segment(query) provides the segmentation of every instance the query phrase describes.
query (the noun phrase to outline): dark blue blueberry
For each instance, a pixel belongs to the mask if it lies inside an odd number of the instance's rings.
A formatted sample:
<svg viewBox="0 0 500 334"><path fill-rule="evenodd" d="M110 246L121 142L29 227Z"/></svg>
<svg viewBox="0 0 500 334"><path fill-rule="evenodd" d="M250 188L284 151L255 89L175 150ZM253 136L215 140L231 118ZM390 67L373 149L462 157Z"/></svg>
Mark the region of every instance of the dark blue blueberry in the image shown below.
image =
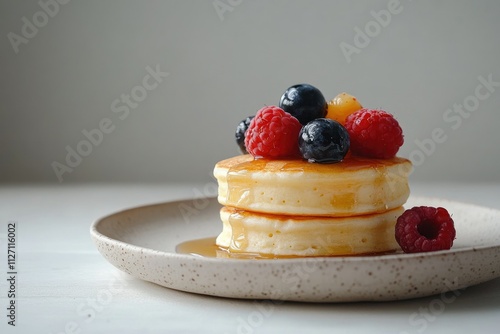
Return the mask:
<svg viewBox="0 0 500 334"><path fill-rule="evenodd" d="M314 119L325 117L327 113L327 103L323 95L320 90L313 86L308 84L299 84L290 87L285 91L280 100L279 107L297 118L302 125L304 125Z"/></svg>
<svg viewBox="0 0 500 334"><path fill-rule="evenodd" d="M240 122L237 127L235 133L236 141L243 155L248 153L246 149L245 142L245 134L249 126L251 121L255 116L250 116Z"/></svg>
<svg viewBox="0 0 500 334"><path fill-rule="evenodd" d="M323 118L319 118L310 122L303 127L299 134L299 148L303 158L308 160L309 162L330 163L339 162L343 160L348 151L350 145L350 141L348 133L345 127L338 122L330 119Z"/></svg>

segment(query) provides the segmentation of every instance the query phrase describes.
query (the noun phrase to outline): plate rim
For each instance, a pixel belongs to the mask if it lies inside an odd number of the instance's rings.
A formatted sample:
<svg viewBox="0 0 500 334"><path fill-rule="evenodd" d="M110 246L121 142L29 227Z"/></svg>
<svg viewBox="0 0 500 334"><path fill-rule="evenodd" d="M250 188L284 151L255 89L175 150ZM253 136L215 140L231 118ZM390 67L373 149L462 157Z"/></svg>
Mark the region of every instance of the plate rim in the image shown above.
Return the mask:
<svg viewBox="0 0 500 334"><path fill-rule="evenodd" d="M142 205L121 209L97 219L91 224L90 234L99 253L114 267L138 279L150 282L167 288L196 294L227 298L262 300L276 300L319 303L366 302L380 302L413 299L462 289L500 277L500 268L497 262L492 260L500 256L500 239L496 236L480 244L470 246L466 243L461 248L439 251L407 254L403 253L362 256L310 257L263 259L217 258L178 253L174 250L160 250L133 244L134 239L127 241L119 240L99 231L100 224L105 224L110 217L129 214L134 216L138 210L160 210L150 215L155 222L163 214L169 217L173 212L175 220L164 223L175 225L178 217L175 211L162 212L161 206L170 206L200 199L196 197L181 199ZM433 197L411 196L417 206L429 201L444 206L449 203L463 210L480 210L485 216L495 218L489 223L495 223L500 214L500 210L474 204ZM413 274L413 266L418 262L424 265L423 276L414 284L410 282L414 289L409 291L406 284L395 288L392 282L406 282ZM219 278L218 283L202 280L198 282L200 275L197 270L205 266L208 274ZM369 281L352 280L361 267L368 271ZM468 268L472 272L478 270L483 273L477 275L466 275L461 282L456 280ZM340 280L327 279L328 284L323 284L325 277L331 277L332 273L338 273ZM210 210L214 210L218 204L215 197L210 197ZM299 269L303 271L296 287L292 281L300 276L295 272ZM433 273L434 266L441 267L442 262L443 268L437 270L431 278L427 272ZM225 272L226 267L231 273L228 277L218 275ZM249 280L242 284L241 277L252 278L254 283ZM483 268L486 262L478 261L478 257L491 261ZM262 277L267 277L270 275L268 283L262 283ZM384 268L381 274L371 275L372 271L377 272ZM132 221L132 225L138 222L129 216L127 220ZM473 239L481 243L481 234ZM140 257L144 261L140 267L137 261ZM227 278L232 278L233 286L227 283ZM455 263L465 260L458 268ZM280 288L284 283L293 285ZM111 236L114 230L107 230ZM311 285L309 279L316 283ZM308 271L311 267L317 270Z"/></svg>
<svg viewBox="0 0 500 334"><path fill-rule="evenodd" d="M447 255L446 256L477 251L481 250L484 251L500 247L500 240L495 244L490 244L466 247L454 249L427 252L372 255L350 256L313 256L307 257L258 259L244 258L215 258L198 256L173 252L169 252L136 245L110 237L98 231L98 226L103 223L108 219L114 216L140 210L146 210L154 207L158 207L202 199L195 197L183 198L169 201L157 202L120 209L95 219L90 226L90 234L92 238L107 240L122 246L130 247L135 249L163 255L172 256L181 259L203 259L204 261L225 262L247 263L252 262L263 264L264 263L274 263L279 261L281 263L291 263L308 259L323 259L332 262L359 262L368 260L372 260L408 258L424 258ZM492 211L500 216L500 210L498 209L466 202L451 200L437 197L417 196L412 196L413 198L421 200L440 201L449 202L458 205L472 207L478 209ZM217 196L201 197L210 200L216 200Z"/></svg>

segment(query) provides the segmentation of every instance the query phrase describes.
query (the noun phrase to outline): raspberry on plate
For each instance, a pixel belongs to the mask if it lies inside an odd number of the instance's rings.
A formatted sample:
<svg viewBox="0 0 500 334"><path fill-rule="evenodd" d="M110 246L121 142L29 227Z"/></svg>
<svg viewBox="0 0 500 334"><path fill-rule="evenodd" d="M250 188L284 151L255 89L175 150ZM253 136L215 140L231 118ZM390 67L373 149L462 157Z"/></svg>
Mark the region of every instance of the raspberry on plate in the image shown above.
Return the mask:
<svg viewBox="0 0 500 334"><path fill-rule="evenodd" d="M447 210L441 207L418 206L407 210L398 218L395 228L395 236L396 240L405 253L430 252L430 251L447 250L451 248L456 235L453 221Z"/></svg>
<svg viewBox="0 0 500 334"><path fill-rule="evenodd" d="M275 158L296 157L300 155L298 144L298 136L302 126L296 118L279 107L273 106L268 106L259 110L250 123L245 135L245 147L250 154L257 158Z"/></svg>
<svg viewBox="0 0 500 334"><path fill-rule="evenodd" d="M364 157L386 159L394 157L404 142L402 130L396 119L390 114L382 110L366 109L362 109L353 113L346 118L345 126L350 136L351 146L351 150L353 154Z"/></svg>

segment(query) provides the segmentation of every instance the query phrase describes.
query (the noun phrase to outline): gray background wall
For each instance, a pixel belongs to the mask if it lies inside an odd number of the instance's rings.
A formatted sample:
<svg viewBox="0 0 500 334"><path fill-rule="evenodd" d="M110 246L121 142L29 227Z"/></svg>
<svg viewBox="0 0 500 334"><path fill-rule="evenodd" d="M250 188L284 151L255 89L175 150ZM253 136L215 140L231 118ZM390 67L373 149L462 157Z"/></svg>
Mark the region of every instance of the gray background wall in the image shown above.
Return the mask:
<svg viewBox="0 0 500 334"><path fill-rule="evenodd" d="M320 88L328 100L343 91L353 94L367 107L382 108L394 114L404 129L406 142L399 155L411 158L417 165L412 176L415 180L476 181L499 181L500 125L500 1L388 1L251 1L247 0L185 1L70 1L42 0L38 1L1 1L0 6L0 182L38 181L51 183L89 181L168 182L208 182L214 162L238 153L232 136L237 123L266 104L277 104L283 91L293 83L308 82ZM68 149L86 153L81 159L70 157L71 167L66 160ZM162 72L156 82L148 76L148 69ZM342 50L348 46L355 52L346 57ZM94 145L86 137L84 131L93 134ZM54 165L67 167L56 175ZM494 82L486 88L481 80Z"/></svg>

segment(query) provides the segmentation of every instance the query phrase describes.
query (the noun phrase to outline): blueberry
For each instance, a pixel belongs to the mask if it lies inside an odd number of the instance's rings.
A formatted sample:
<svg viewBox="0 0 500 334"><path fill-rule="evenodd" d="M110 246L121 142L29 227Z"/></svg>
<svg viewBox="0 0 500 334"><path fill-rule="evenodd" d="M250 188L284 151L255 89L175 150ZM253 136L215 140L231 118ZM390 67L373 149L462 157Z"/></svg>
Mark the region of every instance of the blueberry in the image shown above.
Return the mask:
<svg viewBox="0 0 500 334"><path fill-rule="evenodd" d="M328 163L341 162L349 150L350 142L348 133L345 127L338 122L327 118L319 118L310 122L303 127L299 134L299 148L303 158L308 160L309 162Z"/></svg>
<svg viewBox="0 0 500 334"><path fill-rule="evenodd" d="M237 127L235 133L236 141L243 155L248 153L245 146L245 134L249 126L251 121L255 116L250 116L240 122Z"/></svg>
<svg viewBox="0 0 500 334"><path fill-rule="evenodd" d="M304 125L314 119L325 117L327 113L327 103L323 95L320 90L313 86L308 84L299 84L290 87L285 91L280 100L279 107L297 118L302 125Z"/></svg>

